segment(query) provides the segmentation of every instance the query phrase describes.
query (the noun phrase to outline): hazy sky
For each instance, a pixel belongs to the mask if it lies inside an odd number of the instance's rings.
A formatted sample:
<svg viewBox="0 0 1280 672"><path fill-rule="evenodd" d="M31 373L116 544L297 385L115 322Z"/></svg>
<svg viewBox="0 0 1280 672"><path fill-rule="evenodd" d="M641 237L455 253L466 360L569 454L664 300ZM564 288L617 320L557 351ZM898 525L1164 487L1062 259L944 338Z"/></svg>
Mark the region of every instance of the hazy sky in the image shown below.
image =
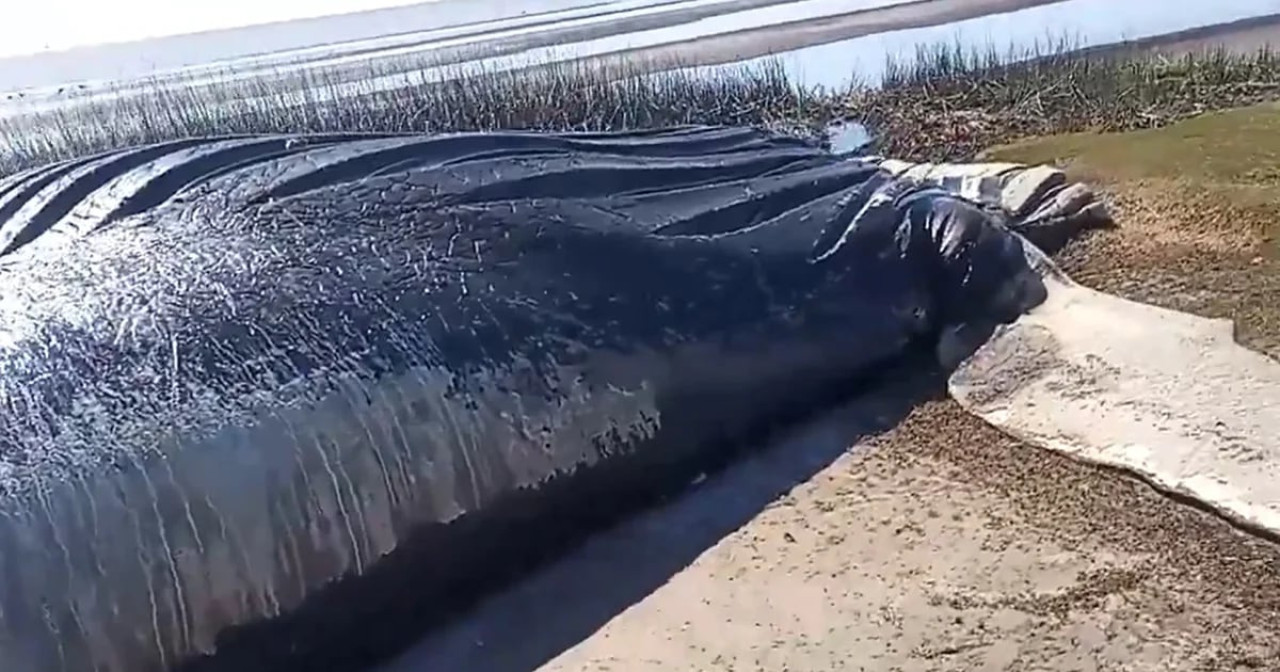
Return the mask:
<svg viewBox="0 0 1280 672"><path fill-rule="evenodd" d="M328 15L413 4L423 0L42 0L9 0L4 11L5 19L0 25L0 57L64 49L83 45L137 40L146 38L265 23L274 21Z"/></svg>

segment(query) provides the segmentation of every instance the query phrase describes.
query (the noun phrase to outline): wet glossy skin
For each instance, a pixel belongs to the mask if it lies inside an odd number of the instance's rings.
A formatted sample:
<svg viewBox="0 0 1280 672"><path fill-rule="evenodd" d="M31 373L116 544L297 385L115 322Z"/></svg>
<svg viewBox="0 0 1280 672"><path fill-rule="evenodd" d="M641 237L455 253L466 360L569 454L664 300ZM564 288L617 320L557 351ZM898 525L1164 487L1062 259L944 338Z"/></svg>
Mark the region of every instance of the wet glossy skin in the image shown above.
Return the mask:
<svg viewBox="0 0 1280 672"><path fill-rule="evenodd" d="M667 467L742 444L748 436L829 397L832 391L956 321L1011 312L1003 289L1027 272L1019 245L986 214L945 194L894 181L871 166L838 159L798 141L745 129L677 129L628 135L248 138L195 141L116 153L28 173L0 184L0 642L7 672L148 672L170 669L352 669L395 650L439 607L480 585L480 558L531 558L548 521L586 528L606 518L613 499L632 501Z"/></svg>

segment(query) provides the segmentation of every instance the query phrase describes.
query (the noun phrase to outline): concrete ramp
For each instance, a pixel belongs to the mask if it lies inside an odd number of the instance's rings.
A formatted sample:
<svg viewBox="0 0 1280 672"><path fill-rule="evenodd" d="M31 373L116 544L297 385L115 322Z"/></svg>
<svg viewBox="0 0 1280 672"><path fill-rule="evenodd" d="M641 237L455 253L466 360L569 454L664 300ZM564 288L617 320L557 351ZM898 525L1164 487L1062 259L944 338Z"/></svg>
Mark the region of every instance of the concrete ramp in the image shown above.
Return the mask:
<svg viewBox="0 0 1280 672"><path fill-rule="evenodd" d="M1236 344L1230 321L1208 319L1126 300L1080 286L1050 269L1045 275L1049 299L1016 322L1001 328L951 376L949 387L956 400L971 412L1019 439L1083 459L1130 471L1165 491L1197 500L1242 525L1280 534L1280 362Z"/></svg>

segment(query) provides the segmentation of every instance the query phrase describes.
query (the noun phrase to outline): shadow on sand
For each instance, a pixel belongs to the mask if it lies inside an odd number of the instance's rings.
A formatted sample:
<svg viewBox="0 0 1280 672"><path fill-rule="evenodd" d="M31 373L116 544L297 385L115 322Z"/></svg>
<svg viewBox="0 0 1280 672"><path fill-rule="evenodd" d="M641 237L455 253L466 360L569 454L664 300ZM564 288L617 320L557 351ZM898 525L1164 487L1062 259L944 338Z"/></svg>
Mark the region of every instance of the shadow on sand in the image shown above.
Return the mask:
<svg viewBox="0 0 1280 672"><path fill-rule="evenodd" d="M873 390L785 434L670 501L642 513L596 535L563 558L541 568L506 591L490 597L455 622L424 638L403 656L375 672L525 672L534 670L587 638L627 608L648 596L716 543L752 519L768 505L809 479L863 440L894 427L920 403L944 395L946 375L939 369L915 361L892 369Z"/></svg>

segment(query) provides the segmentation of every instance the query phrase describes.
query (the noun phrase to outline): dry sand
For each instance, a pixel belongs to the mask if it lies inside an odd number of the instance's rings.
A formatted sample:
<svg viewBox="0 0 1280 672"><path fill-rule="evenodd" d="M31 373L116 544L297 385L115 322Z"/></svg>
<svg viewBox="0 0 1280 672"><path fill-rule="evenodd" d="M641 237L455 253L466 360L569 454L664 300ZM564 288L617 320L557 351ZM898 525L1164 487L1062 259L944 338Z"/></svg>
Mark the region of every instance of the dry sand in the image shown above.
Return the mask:
<svg viewBox="0 0 1280 672"><path fill-rule="evenodd" d="M875 416L896 423L914 386L904 377L901 393L855 403L828 421L702 484L692 494L591 541L584 549L485 605L464 623L428 641L386 672L560 670L797 670L1272 670L1280 652L1280 552L1196 510L1175 504L1134 481L1017 443L963 412L951 401L935 399L916 407L889 432L858 440Z"/></svg>

